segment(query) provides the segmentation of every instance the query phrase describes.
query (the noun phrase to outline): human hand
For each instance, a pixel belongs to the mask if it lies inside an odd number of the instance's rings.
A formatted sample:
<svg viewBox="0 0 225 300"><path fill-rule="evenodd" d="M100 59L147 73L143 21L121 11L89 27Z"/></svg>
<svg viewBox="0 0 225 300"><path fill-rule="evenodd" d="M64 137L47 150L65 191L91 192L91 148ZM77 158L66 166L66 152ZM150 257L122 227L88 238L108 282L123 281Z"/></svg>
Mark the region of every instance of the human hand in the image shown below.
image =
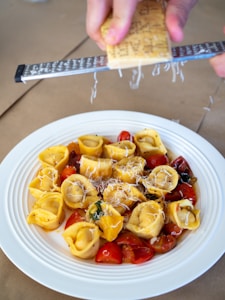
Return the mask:
<svg viewBox="0 0 225 300"><path fill-rule="evenodd" d="M86 30L88 34L97 44L102 50L105 50L105 45L108 44L115 45L122 41L128 32L131 24L132 18L139 0L87 0ZM109 31L107 36L103 40L100 29L105 20L112 10L113 18L111 23L111 27Z"/></svg>
<svg viewBox="0 0 225 300"><path fill-rule="evenodd" d="M225 77L225 53L224 53L220 55L218 55L210 59L210 63L216 73L219 77ZM223 30L224 32L225 35L225 25Z"/></svg>
<svg viewBox="0 0 225 300"><path fill-rule="evenodd" d="M184 34L183 30L189 16L189 14L192 9L198 1L199 0L185 0L187 1L181 0L167 0L166 17L166 24L170 37L170 39L174 42L180 42L184 39Z"/></svg>
<svg viewBox="0 0 225 300"><path fill-rule="evenodd" d="M115 45L122 41L128 32L131 24L132 18L139 0L87 0L87 7L86 26L87 32L92 39L96 42L99 47L103 50L105 49L105 44ZM193 7L197 2L197 0L167 0L166 17L166 23L171 40L175 42L180 42L183 38L183 29L185 25L189 15L189 13ZM104 21L112 9L113 17L111 27L107 36L103 40L100 30L101 26L104 22Z"/></svg>

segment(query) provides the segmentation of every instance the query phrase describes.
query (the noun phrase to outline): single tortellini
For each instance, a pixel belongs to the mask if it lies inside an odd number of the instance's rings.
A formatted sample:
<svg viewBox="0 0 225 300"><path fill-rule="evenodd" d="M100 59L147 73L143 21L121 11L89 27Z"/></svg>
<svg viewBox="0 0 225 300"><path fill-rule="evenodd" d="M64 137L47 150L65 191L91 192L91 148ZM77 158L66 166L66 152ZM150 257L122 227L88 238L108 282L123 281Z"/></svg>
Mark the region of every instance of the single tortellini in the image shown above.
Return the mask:
<svg viewBox="0 0 225 300"><path fill-rule="evenodd" d="M69 157L69 151L67 147L63 145L59 145L57 146L53 146L46 149L40 153L38 157L43 168L44 167L51 166L58 170L60 173L66 165L68 161Z"/></svg>
<svg viewBox="0 0 225 300"><path fill-rule="evenodd" d="M80 147L80 153L92 156L97 156L97 157L101 156L103 149L103 144L104 142L103 137L95 135L83 135L85 136L80 136L78 139L79 149Z"/></svg>
<svg viewBox="0 0 225 300"><path fill-rule="evenodd" d="M63 198L65 202L68 207L73 209L76 208L87 208L90 204L98 199L98 194L97 190L92 184L89 180L89 179L82 175L78 174L73 174L66 178L63 182L61 186L61 191Z"/></svg>
<svg viewBox="0 0 225 300"><path fill-rule="evenodd" d="M80 174L92 179L96 180L99 179L106 179L111 177L112 173L112 159L106 158L102 158L91 156L86 155L82 155L80 162Z"/></svg>
<svg viewBox="0 0 225 300"><path fill-rule="evenodd" d="M107 240L107 241L111 241L115 240L121 230L122 230L124 217L120 215L120 213L115 209L114 209L112 205L101 200L98 201L90 205L87 211L86 215L86 219L90 222L92 222L96 224L99 228L101 237Z"/></svg>
<svg viewBox="0 0 225 300"><path fill-rule="evenodd" d="M192 204L190 200L186 199L182 199L182 200L172 202L167 204L167 215L169 219L179 227L183 229L195 230L196 229L200 226L200 210L196 209Z"/></svg>
<svg viewBox="0 0 225 300"><path fill-rule="evenodd" d="M143 184L150 194L154 194L160 196L172 191L177 185L179 178L177 171L173 168L167 165L162 165L155 167L151 172L148 177L141 180L142 185Z"/></svg>
<svg viewBox="0 0 225 300"><path fill-rule="evenodd" d="M138 151L138 153L142 156L146 158L150 155L155 154L164 154L168 153L166 148L162 142L159 134L156 130L152 129L145 129L138 132L134 135L134 141L137 147Z"/></svg>
<svg viewBox="0 0 225 300"><path fill-rule="evenodd" d="M138 188L131 184L123 182L117 182L113 183L110 183L105 189L103 193L103 198L106 202L111 204L116 210L122 214L127 210L128 210L133 207L132 206L138 202L142 202L147 200L143 193L140 192Z"/></svg>
<svg viewBox="0 0 225 300"><path fill-rule="evenodd" d="M130 183L134 183L138 182L140 178L143 174L146 161L145 159L139 156L131 156L133 157L124 158L119 161L113 165L113 177L116 178L120 179L122 181Z"/></svg>
<svg viewBox="0 0 225 300"><path fill-rule="evenodd" d="M64 211L64 205L63 199L61 193L54 192L50 192L45 194L35 202L34 206L27 218L27 222L30 224L35 224L47 230L53 230L59 227L60 225L63 221L65 216Z"/></svg>
<svg viewBox="0 0 225 300"><path fill-rule="evenodd" d="M123 141L113 143L104 145L103 149L104 151L104 157L113 159L118 161L122 159L123 158L128 157L134 155L136 149L136 145L132 142L127 140L123 140Z"/></svg>
<svg viewBox="0 0 225 300"><path fill-rule="evenodd" d="M30 183L28 188L32 196L37 199L47 192L60 192L60 187L58 186L59 176L58 172L55 168L51 167L46 167L38 171L37 175Z"/></svg>
<svg viewBox="0 0 225 300"><path fill-rule="evenodd" d="M99 248L100 244L100 233L99 228L95 224L83 221L81 222L77 222L70 226L64 231L63 236L69 247L72 254L77 257L85 259L93 258L96 254Z"/></svg>
<svg viewBox="0 0 225 300"><path fill-rule="evenodd" d="M164 224L164 217L165 215L163 210L160 204L152 200L149 200L149 201L138 204L134 209L126 225L126 228L137 235L137 236L148 239L158 236Z"/></svg>

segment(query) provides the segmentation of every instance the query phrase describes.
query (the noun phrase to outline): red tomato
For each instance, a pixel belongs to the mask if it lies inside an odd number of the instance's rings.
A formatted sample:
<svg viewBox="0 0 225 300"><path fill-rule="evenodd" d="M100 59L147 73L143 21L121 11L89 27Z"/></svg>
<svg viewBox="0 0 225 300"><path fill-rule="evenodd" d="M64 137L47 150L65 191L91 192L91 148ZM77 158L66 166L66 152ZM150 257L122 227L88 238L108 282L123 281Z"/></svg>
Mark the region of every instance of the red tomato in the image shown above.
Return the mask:
<svg viewBox="0 0 225 300"><path fill-rule="evenodd" d="M61 173L60 178L61 183L68 177L71 175L76 173L76 168L73 166L71 166L67 165L63 170Z"/></svg>
<svg viewBox="0 0 225 300"><path fill-rule="evenodd" d="M162 254L167 252L174 248L176 245L177 241L175 237L171 235L162 235L156 238L156 239L151 245L155 252L158 253Z"/></svg>
<svg viewBox="0 0 225 300"><path fill-rule="evenodd" d="M195 205L197 201L197 196L195 191L193 187L187 183L181 183L177 185L177 186L171 193L167 193L165 196L165 200L168 201L177 201L183 199L187 199L191 201L193 205Z"/></svg>
<svg viewBox="0 0 225 300"><path fill-rule="evenodd" d="M80 164L81 154L77 154L75 151L71 151L69 155L69 159L68 164L70 166L74 166L76 168L77 172L79 172L80 166Z"/></svg>
<svg viewBox="0 0 225 300"><path fill-rule="evenodd" d="M121 141L126 140L132 141L132 137L130 133L130 132L123 130L125 131L121 131L117 138L117 141Z"/></svg>
<svg viewBox="0 0 225 300"><path fill-rule="evenodd" d="M168 159L167 155L159 154L153 154L155 155L150 155L150 156L146 158L147 167L150 169L152 169L160 165L165 165L169 163L169 159Z"/></svg>
<svg viewBox="0 0 225 300"><path fill-rule="evenodd" d="M193 173L188 163L185 159L184 157L180 156L178 157L170 163L171 167L173 167L178 173L181 177L181 181L191 183L191 178L193 177Z"/></svg>
<svg viewBox="0 0 225 300"><path fill-rule="evenodd" d="M133 249L135 258L133 262L135 264L139 264L148 261L154 256L155 252L153 248L151 247L144 246L142 247L138 247Z"/></svg>
<svg viewBox="0 0 225 300"><path fill-rule="evenodd" d="M163 232L167 235L171 235L175 237L179 237L182 234L183 230L184 229L182 229L178 226L175 224L171 222L170 222L166 224L165 224L163 228Z"/></svg>
<svg viewBox="0 0 225 300"><path fill-rule="evenodd" d="M123 262L135 264L139 264L150 260L154 255L155 252L151 246L134 246L127 244L122 245Z"/></svg>
<svg viewBox="0 0 225 300"><path fill-rule="evenodd" d="M121 264L122 262L122 252L120 246L116 244L118 243L112 242L107 242L101 247L100 247L95 257L95 261L99 263L106 263Z"/></svg>
<svg viewBox="0 0 225 300"><path fill-rule="evenodd" d="M114 241L119 245L126 245L139 246L143 246L143 241L137 236L131 232L129 231L125 231L121 233L120 233L116 240Z"/></svg>
<svg viewBox="0 0 225 300"><path fill-rule="evenodd" d="M135 259L135 257L133 249L131 245L127 244L123 244L121 250L122 248L122 261L125 263L133 263L133 262Z"/></svg>
<svg viewBox="0 0 225 300"><path fill-rule="evenodd" d="M78 208L76 209L75 209L68 219L65 225L64 229L68 228L70 226L75 223L85 221L85 214L84 210L83 210L79 208Z"/></svg>

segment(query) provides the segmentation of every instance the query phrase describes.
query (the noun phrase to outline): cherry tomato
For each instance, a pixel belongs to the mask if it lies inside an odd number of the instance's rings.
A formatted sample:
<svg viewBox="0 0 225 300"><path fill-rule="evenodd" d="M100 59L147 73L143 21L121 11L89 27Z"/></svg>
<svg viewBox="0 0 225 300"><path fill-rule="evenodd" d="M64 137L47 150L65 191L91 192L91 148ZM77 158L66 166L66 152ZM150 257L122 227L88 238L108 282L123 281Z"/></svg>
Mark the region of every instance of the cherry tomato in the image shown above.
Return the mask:
<svg viewBox="0 0 225 300"><path fill-rule="evenodd" d="M181 178L181 182L186 182L191 183L191 178L193 177L193 173L188 163L185 159L184 157L180 156L178 157L170 163L171 168L172 167L177 171Z"/></svg>
<svg viewBox="0 0 225 300"><path fill-rule="evenodd" d="M64 229L65 229L74 224L75 223L85 221L85 214L84 210L83 210L79 208L78 208L76 209L75 209L68 219L65 225Z"/></svg>
<svg viewBox="0 0 225 300"><path fill-rule="evenodd" d="M159 154L153 154L155 155L150 155L150 156L146 158L146 164L149 169L152 169L160 165L165 165L169 163L169 159L168 159L167 155Z"/></svg>
<svg viewBox="0 0 225 300"><path fill-rule="evenodd" d="M76 173L76 168L73 166L71 166L67 165L63 170L61 173L60 178L61 183L68 177L71 175Z"/></svg>
<svg viewBox="0 0 225 300"><path fill-rule="evenodd" d="M72 142L68 144L67 147L70 153L73 151L77 154L80 154L80 148L78 142Z"/></svg>
<svg viewBox="0 0 225 300"><path fill-rule="evenodd" d="M165 200L168 201L177 201L183 199L187 199L191 201L193 205L195 205L197 201L197 196L195 191L193 187L187 183L178 183L177 187L170 193L167 193L165 196Z"/></svg>
<svg viewBox="0 0 225 300"><path fill-rule="evenodd" d="M143 241L137 236L131 232L129 231L123 231L123 232L119 234L119 235L115 241L118 245L123 245L123 244L127 245L138 246L143 246Z"/></svg>
<svg viewBox="0 0 225 300"><path fill-rule="evenodd" d="M125 131L121 131L117 138L117 141L121 141L126 140L132 141L132 137L130 133L130 132L123 130Z"/></svg>
<svg viewBox="0 0 225 300"><path fill-rule="evenodd" d="M121 264L122 262L122 252L120 247L117 243L113 242L107 242L101 247L100 247L95 257L95 261L99 263L104 263Z"/></svg>
<svg viewBox="0 0 225 300"><path fill-rule="evenodd" d="M75 151L71 151L69 155L68 165L70 166L74 166L76 168L77 172L79 172L80 166L80 164L81 154L77 154Z"/></svg>
<svg viewBox="0 0 225 300"><path fill-rule="evenodd" d="M122 261L125 263L133 263L134 259L135 261L135 256L132 246L128 244L123 244L121 249L122 249Z"/></svg>
<svg viewBox="0 0 225 300"><path fill-rule="evenodd" d="M127 244L122 245L123 262L125 262L135 264L139 264L148 261L154 256L155 252L153 248L152 247L141 245L143 246L134 246Z"/></svg>
<svg viewBox="0 0 225 300"><path fill-rule="evenodd" d="M155 252L158 253L162 254L167 252L174 248L176 245L177 241L175 237L171 235L162 235L156 238L156 239L151 245Z"/></svg>
<svg viewBox="0 0 225 300"><path fill-rule="evenodd" d="M167 235L171 235L177 238L178 237L182 234L183 230L184 229L182 229L177 225L175 223L169 222L170 223L166 223L163 228L163 232Z"/></svg>

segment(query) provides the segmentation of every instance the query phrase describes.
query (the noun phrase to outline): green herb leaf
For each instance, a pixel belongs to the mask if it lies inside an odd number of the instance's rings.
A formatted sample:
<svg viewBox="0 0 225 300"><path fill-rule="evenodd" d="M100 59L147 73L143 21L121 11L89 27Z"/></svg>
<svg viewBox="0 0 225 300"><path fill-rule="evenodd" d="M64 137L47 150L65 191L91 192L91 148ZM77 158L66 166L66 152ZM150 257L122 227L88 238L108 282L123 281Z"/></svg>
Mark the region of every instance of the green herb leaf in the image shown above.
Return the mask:
<svg viewBox="0 0 225 300"><path fill-rule="evenodd" d="M96 202L95 203L96 208L97 206L97 210L93 213L90 212L89 216L91 216L89 217L95 221L99 220L104 214L103 209L102 211L101 203L102 201L100 200Z"/></svg>

